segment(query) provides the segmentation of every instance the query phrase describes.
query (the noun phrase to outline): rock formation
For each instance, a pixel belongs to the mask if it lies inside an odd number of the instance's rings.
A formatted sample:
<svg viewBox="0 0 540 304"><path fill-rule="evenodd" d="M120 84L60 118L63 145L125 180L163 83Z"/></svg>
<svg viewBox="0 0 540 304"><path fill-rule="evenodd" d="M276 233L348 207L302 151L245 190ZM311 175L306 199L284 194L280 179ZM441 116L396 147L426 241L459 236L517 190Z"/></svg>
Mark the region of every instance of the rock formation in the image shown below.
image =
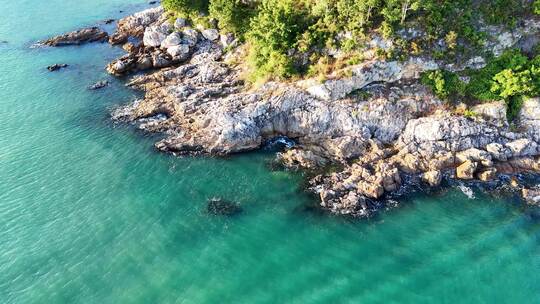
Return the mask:
<svg viewBox="0 0 540 304"><path fill-rule="evenodd" d="M103 42L107 40L108 36L106 32L101 29L97 27L91 27L60 35L41 42L42 45L52 46L55 47L73 45L79 45L84 43L95 42Z"/></svg>
<svg viewBox="0 0 540 304"><path fill-rule="evenodd" d="M521 132L510 130L504 115L504 104L496 103L477 106L478 117L469 118L449 113L443 103L417 82L421 72L440 68L436 62L422 58L412 58L404 62L368 61L352 69L352 77L332 79L321 84L307 79L293 84L270 82L257 89L248 90L241 79L239 67L224 63L223 44L215 31L186 29L182 20L172 29L155 16L155 21L136 31L143 39L142 50L155 52L150 56L175 53L175 47L185 47L181 60L170 60L172 66L147 75L135 77L128 85L146 92L145 98L114 112L113 118L130 121L142 121L143 129L168 135L155 146L160 150L176 154L205 154L222 155L258 149L267 141L283 135L297 142L294 147L278 154L278 159L286 166L294 168L317 169L332 163L340 163L341 169L332 173L315 176L310 181L310 189L320 196L321 206L335 213L368 217L375 208L375 202L388 195L392 196L407 186L406 177L417 176L428 186L439 186L444 176L467 180L476 179L486 181L496 179L498 174L513 174L521 172L540 171L539 117L539 99L527 100L520 116ZM371 97L367 98L353 94L361 88ZM121 69L124 73L138 68ZM130 60L139 60L140 54Z"/></svg>
<svg viewBox="0 0 540 304"><path fill-rule="evenodd" d="M68 67L68 65L66 64L54 64L49 66L48 65L47 69L52 72L57 71L64 68Z"/></svg>
<svg viewBox="0 0 540 304"><path fill-rule="evenodd" d="M164 134L165 138L155 145L160 150L178 155L191 154L223 155L258 149L266 142L277 137L286 137L294 141L295 145L278 154L278 159L287 167L316 171L330 164L338 164L333 171L309 178L310 189L320 197L320 205L331 212L356 216L368 216L381 205L377 202L400 195L409 185L409 180L417 180L427 186L438 187L445 178L488 181L497 179L498 175L540 171L540 98L526 100L515 127L511 128L506 121L504 104L500 102L480 105L473 109L478 115L466 117L452 113L445 104L418 82L421 72L442 68L441 64L429 58L412 57L403 62L372 59L350 68L351 76L345 78L334 75L324 82L308 79L291 83L269 82L257 88L247 88L242 79L242 67L231 63L226 59L236 56L234 52L225 54L224 49L236 43L232 35L222 35L215 29L198 30L187 27L186 20L179 18L172 24L159 6L119 20L117 30L109 39L110 44L122 44L127 54L109 64L106 70L118 76L140 71L152 71L132 78L127 85L145 92L144 98L114 111L114 119L138 123L141 129ZM517 31L509 39L488 39L488 48L498 52L499 48L513 47L524 36L538 32L539 27ZM461 64L443 67L453 70L482 67L486 63L482 57L474 57ZM537 197L529 191L523 196ZM367 94L356 94L360 90Z"/></svg>

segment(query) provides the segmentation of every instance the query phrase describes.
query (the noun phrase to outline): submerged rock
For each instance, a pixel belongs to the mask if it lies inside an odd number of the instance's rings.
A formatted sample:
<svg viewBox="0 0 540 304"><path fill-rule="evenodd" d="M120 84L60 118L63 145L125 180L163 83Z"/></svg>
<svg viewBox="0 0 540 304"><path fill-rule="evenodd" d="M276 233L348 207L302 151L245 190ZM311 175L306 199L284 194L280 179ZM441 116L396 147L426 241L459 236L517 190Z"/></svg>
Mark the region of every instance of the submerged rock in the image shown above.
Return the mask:
<svg viewBox="0 0 540 304"><path fill-rule="evenodd" d="M53 64L55 65L51 65L46 68L50 71L51 71L51 72L60 70L60 69L68 67L68 65L66 64Z"/></svg>
<svg viewBox="0 0 540 304"><path fill-rule="evenodd" d="M45 41L41 42L41 44L54 47L72 45L79 45L84 43L95 42L103 42L107 40L108 37L108 33L97 27L91 27L57 36L49 39Z"/></svg>
<svg viewBox="0 0 540 304"><path fill-rule="evenodd" d="M228 201L218 198L213 198L208 201L207 208L207 212L212 215L216 215L231 216L236 215L242 212L244 210L236 203Z"/></svg>

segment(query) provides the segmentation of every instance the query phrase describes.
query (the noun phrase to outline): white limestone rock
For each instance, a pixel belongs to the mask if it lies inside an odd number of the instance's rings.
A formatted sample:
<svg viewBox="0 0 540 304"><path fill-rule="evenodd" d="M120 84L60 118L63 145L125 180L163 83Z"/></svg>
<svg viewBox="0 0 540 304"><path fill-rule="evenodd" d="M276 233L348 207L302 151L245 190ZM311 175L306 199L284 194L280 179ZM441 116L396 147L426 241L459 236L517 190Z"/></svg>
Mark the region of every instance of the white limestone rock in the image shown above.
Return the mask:
<svg viewBox="0 0 540 304"><path fill-rule="evenodd" d="M212 41L216 41L221 38L220 37L219 31L215 29L207 29L202 31L202 34L205 39Z"/></svg>
<svg viewBox="0 0 540 304"><path fill-rule="evenodd" d="M182 41L182 38L180 34L176 32L174 32L170 34L161 42L161 48L167 49L172 47L180 45Z"/></svg>

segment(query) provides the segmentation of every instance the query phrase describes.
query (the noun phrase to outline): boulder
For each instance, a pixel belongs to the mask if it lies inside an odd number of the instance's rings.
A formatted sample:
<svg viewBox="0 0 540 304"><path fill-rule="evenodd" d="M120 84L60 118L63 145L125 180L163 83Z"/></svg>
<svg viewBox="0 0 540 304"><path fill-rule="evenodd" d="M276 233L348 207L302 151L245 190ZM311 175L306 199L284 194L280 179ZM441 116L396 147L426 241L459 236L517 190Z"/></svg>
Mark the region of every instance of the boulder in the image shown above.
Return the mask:
<svg viewBox="0 0 540 304"><path fill-rule="evenodd" d="M137 67L137 69L142 71L145 70L149 69L153 67L152 57L149 55L145 55L140 57L139 57L136 63Z"/></svg>
<svg viewBox="0 0 540 304"><path fill-rule="evenodd" d="M216 41L221 38L220 37L219 31L215 29L207 29L202 31L202 34L205 39L212 41Z"/></svg>
<svg viewBox="0 0 540 304"><path fill-rule="evenodd" d="M512 151L508 148L498 143L491 143L487 145L486 144L486 149L491 155L493 159L504 162L508 160L508 158L512 157Z"/></svg>
<svg viewBox="0 0 540 304"><path fill-rule="evenodd" d="M166 26L160 25L162 26L151 26L146 28L144 34L143 40L143 44L148 47L160 47L162 42L167 38L168 34L168 29Z"/></svg>
<svg viewBox="0 0 540 304"><path fill-rule="evenodd" d="M315 154L313 151L300 149L291 149L284 152L278 154L277 159L287 167L292 168L298 168L313 169L322 167L328 163L328 160L320 156Z"/></svg>
<svg viewBox="0 0 540 304"><path fill-rule="evenodd" d="M199 33L198 31L193 29L187 28L182 31L183 35L182 43L190 46L194 46L197 44L199 37Z"/></svg>
<svg viewBox="0 0 540 304"><path fill-rule="evenodd" d="M478 167L478 163L468 160L467 161L463 163L463 164L456 168L456 173L458 178L460 179L469 180L474 179L474 175Z"/></svg>
<svg viewBox="0 0 540 304"><path fill-rule="evenodd" d="M519 121L520 125L529 130L533 132L540 133L540 97L535 98L529 98L524 100L519 116Z"/></svg>
<svg viewBox="0 0 540 304"><path fill-rule="evenodd" d="M161 48L168 49L168 48L180 45L182 41L182 39L181 35L177 32L173 32L164 39L161 44Z"/></svg>
<svg viewBox="0 0 540 304"><path fill-rule="evenodd" d="M363 181L358 184L358 190L365 196L370 198L377 199L381 197L384 193L384 188L382 184L383 183L379 183L375 182L373 183L369 182Z"/></svg>
<svg viewBox="0 0 540 304"><path fill-rule="evenodd" d="M182 44L180 45L172 46L167 49L167 53L175 60L182 61L188 59L190 54L190 49L188 45Z"/></svg>
<svg viewBox="0 0 540 304"><path fill-rule="evenodd" d="M437 171L439 170L435 171L430 171L426 172L421 175L421 179L426 183L432 187L436 187L440 185L442 181L442 175L441 171Z"/></svg>
<svg viewBox="0 0 540 304"><path fill-rule="evenodd" d="M157 6L159 7L152 8L136 13L135 14L119 20L117 29L115 33L113 34L109 40L109 43L114 44L121 44L126 42L129 37L143 38L145 30L147 27L158 22L164 13L164 10L162 6Z"/></svg>
<svg viewBox="0 0 540 304"><path fill-rule="evenodd" d="M472 109L473 112L490 121L500 126L507 125L506 108L506 104L502 101L496 101L498 102L485 103L475 106Z"/></svg>
<svg viewBox="0 0 540 304"><path fill-rule="evenodd" d="M136 53L138 51L139 47L135 46L133 43L127 42L129 43L125 43L122 47L126 52L131 53Z"/></svg>
<svg viewBox="0 0 540 304"><path fill-rule="evenodd" d="M186 26L187 24L187 23L186 19L182 18L177 18L174 23L174 27L177 29L180 29Z"/></svg>
<svg viewBox="0 0 540 304"><path fill-rule="evenodd" d="M230 34L224 34L220 35L220 41L223 46L224 47L228 47L234 44L236 40L233 34L229 33Z"/></svg>
<svg viewBox="0 0 540 304"><path fill-rule="evenodd" d="M117 75L122 75L132 70L136 67L136 63L135 59L128 55L125 55L114 61L107 66L107 70L110 74Z"/></svg>
<svg viewBox="0 0 540 304"><path fill-rule="evenodd" d="M162 68L170 66L172 63L173 62L162 53L154 53L152 56L152 64L154 68Z"/></svg>
<svg viewBox="0 0 540 304"><path fill-rule="evenodd" d="M482 150L475 148L471 148L457 153L456 156L456 160L457 162L462 163L468 160L479 162L484 166L488 167L492 166L492 159L491 154L483 150Z"/></svg>
<svg viewBox="0 0 540 304"><path fill-rule="evenodd" d="M477 174L477 178L482 181L489 181L493 180L497 178L497 169L495 168L489 168L481 171Z"/></svg>
<svg viewBox="0 0 540 304"><path fill-rule="evenodd" d="M524 139L519 139L506 144L506 147L509 148L512 153L512 157L516 157L533 156L537 154L538 145L534 142L531 140L527 138L522 138Z"/></svg>
<svg viewBox="0 0 540 304"><path fill-rule="evenodd" d="M109 43L112 45L117 45L126 43L128 41L129 37L130 36L125 33L121 33L115 33L109 37Z"/></svg>

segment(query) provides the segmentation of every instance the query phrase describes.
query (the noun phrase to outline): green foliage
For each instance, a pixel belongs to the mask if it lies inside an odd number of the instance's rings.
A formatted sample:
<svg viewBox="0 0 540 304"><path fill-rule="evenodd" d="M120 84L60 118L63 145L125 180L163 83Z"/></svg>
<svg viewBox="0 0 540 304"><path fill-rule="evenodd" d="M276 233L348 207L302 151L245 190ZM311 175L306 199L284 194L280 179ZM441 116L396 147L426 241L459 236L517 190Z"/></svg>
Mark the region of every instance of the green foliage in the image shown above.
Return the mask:
<svg viewBox="0 0 540 304"><path fill-rule="evenodd" d="M496 100L502 97L505 98L508 96L503 96L498 92L492 89L496 75L507 69L518 71L524 68L528 62L528 58L516 50L511 50L504 53L499 57L490 60L486 66L482 69L467 72L471 79L466 88L466 94L472 98L477 100L484 101ZM500 79L503 76L499 76Z"/></svg>
<svg viewBox="0 0 540 304"><path fill-rule="evenodd" d="M187 16L191 16L197 14L201 12L207 12L208 10L209 0L162 0L162 4L165 9Z"/></svg>
<svg viewBox="0 0 540 304"><path fill-rule="evenodd" d="M516 23L516 17L528 12L531 5L524 4L524 0L491 0L489 1L483 1L480 6L480 9L483 14L485 20L492 24L505 24L513 27ZM531 1L526 1L525 3L530 2Z"/></svg>
<svg viewBox="0 0 540 304"><path fill-rule="evenodd" d="M293 0L282 0L278 1L270 0L263 0L259 6L259 13L251 20L251 28L247 35L247 39L251 46L249 57L249 61L254 68L254 72L252 76L253 80L266 77L270 75L280 78L285 78L290 77L297 73L292 56L288 53L295 48L298 40L308 25L306 18L306 14L305 7Z"/></svg>
<svg viewBox="0 0 540 304"><path fill-rule="evenodd" d="M466 83L460 80L457 74L441 70L424 73L422 76L422 82L426 85L430 86L434 92L438 97L452 101L459 99L463 99L471 101L490 101L504 99L507 105L507 116L509 120L513 120L519 112L524 97L540 95L540 55L531 60L516 50L504 52L499 58L494 58L482 69L467 72L470 81Z"/></svg>
<svg viewBox="0 0 540 304"><path fill-rule="evenodd" d="M437 70L424 73L421 78L421 82L425 85L430 86L438 97L442 99L456 98L463 94L463 84L460 80L458 76L454 73L444 70Z"/></svg>
<svg viewBox="0 0 540 304"><path fill-rule="evenodd" d="M494 76L491 91L496 93L500 96L504 98L520 95L526 95L532 93L534 89L533 83L530 70L526 70L518 72L511 69L505 69L499 73Z"/></svg>
<svg viewBox="0 0 540 304"><path fill-rule="evenodd" d="M507 108L506 114L508 122L509 121L514 121L518 116L521 110L523 103L523 96L513 96L506 100Z"/></svg>
<svg viewBox="0 0 540 304"><path fill-rule="evenodd" d="M164 7L173 12L195 19L199 22L213 18L217 20L220 29L233 34L248 41L251 48L249 59L253 72L252 78L286 78L301 72L310 71L309 66L318 64L321 57L327 56L329 49L339 49L347 54L361 51L366 37L376 31L385 37L400 40L395 34L398 30L409 26L420 27L428 34L416 40L403 43L396 43L395 49L381 55L387 56L392 55L397 58L428 53L439 59L458 58L462 52L474 52L483 45L484 35L475 29L481 19L493 24L513 25L518 17L531 12L540 13L540 0L163 0ZM472 95L484 99L492 99L496 94L491 91L491 78L503 70L497 69L496 73L488 71L478 77L470 88ZM445 41L446 49L434 47L440 40ZM449 92L440 91L441 94L453 94Z"/></svg>
<svg viewBox="0 0 540 304"><path fill-rule="evenodd" d="M217 20L220 28L225 31L230 32L238 36L243 36L249 28L251 18L256 15L256 7L252 6L241 0L211 0L209 7L209 15Z"/></svg>

